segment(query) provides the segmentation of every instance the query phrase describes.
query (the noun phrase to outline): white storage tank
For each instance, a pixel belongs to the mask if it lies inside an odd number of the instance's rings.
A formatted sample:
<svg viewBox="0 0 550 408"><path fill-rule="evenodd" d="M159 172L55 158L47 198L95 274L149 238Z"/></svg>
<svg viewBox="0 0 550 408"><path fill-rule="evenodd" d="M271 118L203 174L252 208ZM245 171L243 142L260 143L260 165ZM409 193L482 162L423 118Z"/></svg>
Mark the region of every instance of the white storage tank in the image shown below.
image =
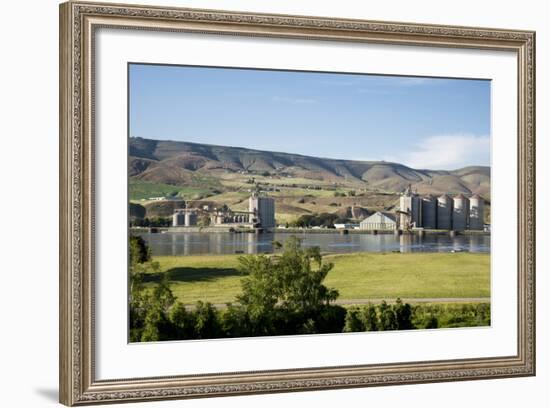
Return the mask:
<svg viewBox="0 0 550 408"><path fill-rule="evenodd" d="M482 197L475 193L469 200L469 228L473 230L484 230L484 201Z"/></svg>
<svg viewBox="0 0 550 408"><path fill-rule="evenodd" d="M185 216L182 210L176 210L173 215L172 226L176 227L185 225Z"/></svg>
<svg viewBox="0 0 550 408"><path fill-rule="evenodd" d="M458 194L460 195L455 196L453 200L452 225L452 229L459 231L467 230L469 227L469 199L462 194Z"/></svg>

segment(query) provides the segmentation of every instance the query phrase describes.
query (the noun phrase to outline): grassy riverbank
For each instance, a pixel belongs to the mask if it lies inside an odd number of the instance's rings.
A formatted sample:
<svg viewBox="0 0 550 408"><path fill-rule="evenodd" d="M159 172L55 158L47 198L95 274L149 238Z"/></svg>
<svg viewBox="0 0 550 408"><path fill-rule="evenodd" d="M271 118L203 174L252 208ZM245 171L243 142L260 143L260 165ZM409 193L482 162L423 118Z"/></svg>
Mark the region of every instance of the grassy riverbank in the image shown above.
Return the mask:
<svg viewBox="0 0 550 408"><path fill-rule="evenodd" d="M386 299L392 301L399 297L414 303L414 299L429 299L434 301L438 299L485 298L490 297L490 254L458 253L354 253L323 256L325 260L334 264L325 281L325 285L336 289L340 292L339 301L353 300ZM214 256L161 256L153 258L160 264L161 275L167 274L171 290L181 303L192 304L199 300L220 304L234 301L235 297L241 291L240 280L242 276L238 270L238 255L218 255ZM160 277L160 274L149 275L147 286L153 286Z"/></svg>

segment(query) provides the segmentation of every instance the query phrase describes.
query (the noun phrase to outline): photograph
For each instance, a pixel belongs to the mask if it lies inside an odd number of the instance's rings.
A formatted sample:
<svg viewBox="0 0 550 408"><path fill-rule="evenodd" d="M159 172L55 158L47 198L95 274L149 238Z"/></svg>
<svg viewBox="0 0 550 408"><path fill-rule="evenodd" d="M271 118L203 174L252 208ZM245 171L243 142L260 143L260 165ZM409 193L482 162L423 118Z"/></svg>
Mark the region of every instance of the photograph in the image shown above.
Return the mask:
<svg viewBox="0 0 550 408"><path fill-rule="evenodd" d="M476 7L476 17L432 13L435 7L400 9L378 5L388 11L378 15L372 7L297 7L223 6L106 4L75 0L59 4L59 53L59 63L44 66L59 67L59 103L40 103L41 108L59 107L59 115L45 115L59 123L58 178L59 205L58 246L58 288L41 292L60 294L54 310L58 311L59 401L67 406L203 398L253 396L252 405L263 394L297 396L300 391L321 391L341 402L341 389L377 387L360 401L386 401L382 390L417 392L425 383L439 392L434 401L445 399L447 387L467 387L470 380L507 379L505 387L537 371L536 282L536 169L536 29L545 25L525 23L516 7L507 19L489 7ZM491 404L498 393L458 393ZM41 118L16 123L42 127Z"/></svg>
<svg viewBox="0 0 550 408"><path fill-rule="evenodd" d="M485 79L385 75L353 72L327 72L158 64L131 62L127 63L128 141L128 341L132 343L183 340L331 334L396 330L461 329L491 326L491 80Z"/></svg>

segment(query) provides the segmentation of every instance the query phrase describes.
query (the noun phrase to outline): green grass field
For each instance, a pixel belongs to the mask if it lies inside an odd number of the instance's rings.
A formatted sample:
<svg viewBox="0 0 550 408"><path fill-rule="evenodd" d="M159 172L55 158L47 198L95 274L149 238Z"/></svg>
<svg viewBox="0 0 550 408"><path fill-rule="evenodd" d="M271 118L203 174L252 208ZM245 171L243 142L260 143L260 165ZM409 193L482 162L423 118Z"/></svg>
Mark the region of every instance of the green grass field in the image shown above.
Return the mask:
<svg viewBox="0 0 550 408"><path fill-rule="evenodd" d="M338 301L354 300L383 299L394 300L398 297L409 299L468 298L486 298L490 296L490 256L486 254L462 253L356 253L352 254L325 255L324 260L335 264L325 281L326 286L338 289L340 293ZM153 259L160 263L161 273L168 274L171 290L183 304L194 304L197 300L207 301L217 304L235 301L235 296L240 293L240 280L242 276L238 270L238 255L219 255L215 256L160 256ZM151 276L147 285L153 285L158 276Z"/></svg>

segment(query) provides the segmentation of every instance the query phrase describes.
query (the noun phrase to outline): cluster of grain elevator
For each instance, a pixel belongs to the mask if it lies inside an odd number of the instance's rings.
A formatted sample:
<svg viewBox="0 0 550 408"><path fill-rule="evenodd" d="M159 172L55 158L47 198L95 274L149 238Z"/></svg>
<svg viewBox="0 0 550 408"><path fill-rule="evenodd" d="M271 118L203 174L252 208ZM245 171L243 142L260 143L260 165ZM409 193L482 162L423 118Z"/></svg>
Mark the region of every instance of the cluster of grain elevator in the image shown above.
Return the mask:
<svg viewBox="0 0 550 408"><path fill-rule="evenodd" d="M399 213L399 228L405 230L416 228L451 230L463 231L464 230L483 230L484 226L484 199L475 193L469 198L462 194L452 197L446 194L436 197L431 195L421 196L413 192L410 186L400 197Z"/></svg>
<svg viewBox="0 0 550 408"><path fill-rule="evenodd" d="M262 196L255 192L249 198L249 211L234 211L225 206L221 208L212 208L208 205L201 208L191 208L175 209L173 214L172 223L172 227L193 227L197 226L199 217L208 219L208 225L214 227L218 226L235 227L239 226L253 228L275 228L275 204L274 199L270 197Z"/></svg>

